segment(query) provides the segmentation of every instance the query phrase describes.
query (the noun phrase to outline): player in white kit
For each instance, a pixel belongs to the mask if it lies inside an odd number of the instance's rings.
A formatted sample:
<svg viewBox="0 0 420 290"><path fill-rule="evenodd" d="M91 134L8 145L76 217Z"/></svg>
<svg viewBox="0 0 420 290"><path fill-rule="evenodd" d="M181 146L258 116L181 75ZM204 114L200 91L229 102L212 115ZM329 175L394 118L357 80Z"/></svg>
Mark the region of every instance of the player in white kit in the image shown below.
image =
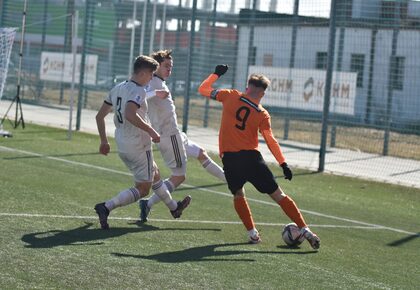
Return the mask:
<svg viewBox="0 0 420 290"><path fill-rule="evenodd" d="M201 147L187 138L186 134L181 132L178 127L177 117L173 100L165 81L171 74L173 66L172 50L159 50L150 56L160 64L148 86L148 98L149 110L148 114L152 125L160 135L161 139L158 146L162 156L166 164L171 170L171 177L164 181L169 191L172 192L186 179L186 170L187 156L196 158L208 172L224 182L226 181L224 174L223 169L209 157L204 148ZM145 222L152 206L160 200L159 196L154 194L148 199L139 200L140 212L140 220Z"/></svg>
<svg viewBox="0 0 420 290"><path fill-rule="evenodd" d="M124 190L108 201L95 205L95 210L99 217L100 224L102 229L109 229L108 218L110 211L118 207L127 205L147 196L153 183L153 188L155 192L166 204L174 218L179 218L189 203L192 197L188 196L178 203L173 199L159 175L154 173L159 170L153 160L151 145L152 141L156 143L160 142L160 136L151 126L147 116L146 86L150 81L159 64L153 59L147 56L140 56L134 61L132 78L115 86L110 92L96 116L96 120L101 142L99 150L101 154L106 155L111 151L106 134L104 118L110 113L114 111L115 137L119 156L133 174L135 186Z"/></svg>

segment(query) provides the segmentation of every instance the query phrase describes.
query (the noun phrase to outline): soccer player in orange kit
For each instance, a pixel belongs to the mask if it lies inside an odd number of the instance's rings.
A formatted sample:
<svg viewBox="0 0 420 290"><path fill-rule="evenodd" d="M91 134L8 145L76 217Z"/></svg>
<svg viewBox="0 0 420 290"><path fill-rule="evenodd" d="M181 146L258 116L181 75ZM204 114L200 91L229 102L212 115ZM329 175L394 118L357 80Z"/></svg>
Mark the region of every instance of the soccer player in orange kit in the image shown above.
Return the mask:
<svg viewBox="0 0 420 290"><path fill-rule="evenodd" d="M283 192L277 183L271 171L266 164L261 154L258 150L258 131L262 134L270 150L283 170L285 179L291 180L293 175L285 160L285 158L277 141L274 137L271 128L270 116L260 103L270 82L268 78L260 74L252 74L248 80L248 84L245 94L237 90L223 89L215 89L211 86L228 70L228 65L217 65L214 72L203 81L198 90L203 96L219 101L223 104L222 118L219 134L219 152L223 163L225 174L229 189L234 196L234 207L248 232L250 243L261 243L261 237L255 226L250 208L246 199L243 185L249 181L259 192L268 194L283 210L290 219L297 224L304 236L308 241L313 249L320 249L320 238L309 229L300 211L293 200Z"/></svg>

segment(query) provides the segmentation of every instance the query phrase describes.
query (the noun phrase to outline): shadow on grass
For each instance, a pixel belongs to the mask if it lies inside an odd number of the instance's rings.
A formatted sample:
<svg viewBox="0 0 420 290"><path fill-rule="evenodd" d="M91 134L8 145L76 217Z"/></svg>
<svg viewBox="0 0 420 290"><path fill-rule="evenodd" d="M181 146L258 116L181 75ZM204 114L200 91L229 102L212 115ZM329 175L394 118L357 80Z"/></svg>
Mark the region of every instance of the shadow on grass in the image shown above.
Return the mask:
<svg viewBox="0 0 420 290"><path fill-rule="evenodd" d="M210 228L200 228L196 229L186 228L160 228L155 226L144 224L136 223L136 227L110 228L109 230L105 230L94 228L90 228L94 223L86 223L83 226L69 230L54 230L43 232L30 233L22 236L21 240L26 243L25 248L51 248L59 246L82 245L99 245L104 243L101 240L122 236L126 234L153 231L221 231L220 229Z"/></svg>
<svg viewBox="0 0 420 290"><path fill-rule="evenodd" d="M409 242L414 239L420 238L420 231L419 233L412 235L410 235L401 239L397 240L387 244L389 246L396 247Z"/></svg>
<svg viewBox="0 0 420 290"><path fill-rule="evenodd" d="M248 262L252 262L256 259L244 258L223 258L227 256L250 254L268 254L272 255L281 254L313 254L318 252L316 251L301 251L297 252L288 250L289 251L270 251L248 250L215 250L225 247L230 247L248 245L251 247L257 247L257 245L251 245L247 243L228 243L224 244L216 244L190 248L171 252L166 252L150 255L139 255L120 253L112 253L113 256L128 258L134 258L152 260L159 262L166 263L197 262L218 261Z"/></svg>

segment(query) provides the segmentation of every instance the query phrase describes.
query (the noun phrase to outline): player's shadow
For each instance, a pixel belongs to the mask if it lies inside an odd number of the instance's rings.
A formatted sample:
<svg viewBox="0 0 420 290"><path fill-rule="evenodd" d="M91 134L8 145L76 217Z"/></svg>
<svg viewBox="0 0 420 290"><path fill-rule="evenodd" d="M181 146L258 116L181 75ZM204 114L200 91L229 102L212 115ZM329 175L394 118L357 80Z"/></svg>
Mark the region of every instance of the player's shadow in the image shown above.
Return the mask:
<svg viewBox="0 0 420 290"><path fill-rule="evenodd" d="M247 243L227 243L225 244L216 244L189 248L177 251L160 253L151 255L139 255L120 253L112 253L112 255L119 257L124 257L151 260L164 263L200 262L217 261L249 262L254 262L254 259L246 258L224 258L227 256L250 254L268 254L272 255L281 254L310 254L317 253L317 251L269 251L247 250L216 250L225 247L231 247L244 245L248 245L251 247L255 247L255 245L250 245Z"/></svg>
<svg viewBox="0 0 420 290"><path fill-rule="evenodd" d="M409 242L412 240L420 238L420 231L419 233L407 236L401 239L388 243L387 245L392 247L396 247Z"/></svg>
<svg viewBox="0 0 420 290"><path fill-rule="evenodd" d="M152 231L221 231L220 229L210 228L200 228L196 229L186 228L160 228L155 226L144 224L137 224L137 227L114 227L107 230L103 230L95 228L90 228L94 223L86 223L83 226L69 230L54 230L43 232L30 233L22 236L21 241L26 243L25 247L30 248L51 248L59 246L84 245L99 245L104 243L102 240L121 236L132 233L138 233Z"/></svg>

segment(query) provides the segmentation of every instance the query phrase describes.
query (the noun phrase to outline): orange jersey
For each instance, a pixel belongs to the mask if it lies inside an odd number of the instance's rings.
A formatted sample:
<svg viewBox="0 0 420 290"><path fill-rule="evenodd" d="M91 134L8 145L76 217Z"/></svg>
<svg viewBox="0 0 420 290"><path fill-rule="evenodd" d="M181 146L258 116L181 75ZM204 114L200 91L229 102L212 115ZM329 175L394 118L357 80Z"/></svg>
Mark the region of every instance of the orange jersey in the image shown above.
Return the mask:
<svg viewBox="0 0 420 290"><path fill-rule="evenodd" d="M269 113L265 110L261 104L257 104L238 90L220 89L212 89L211 84L218 79L217 75L212 74L200 85L199 92L203 95L215 99L223 104L223 108L220 131L219 132L219 151L221 156L226 152L237 152L243 150L258 150L258 132L261 132L268 145L270 150L276 158L279 163L283 163L285 159L276 140L272 135L271 126L271 121Z"/></svg>

